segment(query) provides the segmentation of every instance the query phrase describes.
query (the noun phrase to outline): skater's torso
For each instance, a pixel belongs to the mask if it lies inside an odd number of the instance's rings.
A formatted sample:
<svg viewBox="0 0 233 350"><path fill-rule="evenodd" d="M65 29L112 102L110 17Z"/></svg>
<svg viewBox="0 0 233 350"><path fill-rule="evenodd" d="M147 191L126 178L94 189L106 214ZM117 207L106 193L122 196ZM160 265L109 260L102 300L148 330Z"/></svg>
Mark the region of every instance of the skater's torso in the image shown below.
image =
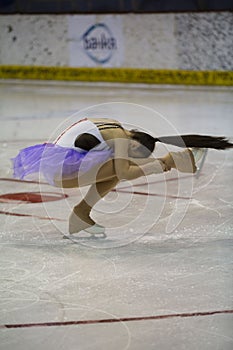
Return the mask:
<svg viewBox="0 0 233 350"><path fill-rule="evenodd" d="M94 119L96 118L85 118L73 124L61 133L54 143L60 146L65 147L74 148L81 152L88 150L83 148L82 149L83 141L83 137L87 137L92 138L96 142L94 148L96 150L106 150L111 148L112 144L111 140L115 139L115 134L117 129L124 130L120 123L114 119L102 118Z"/></svg>

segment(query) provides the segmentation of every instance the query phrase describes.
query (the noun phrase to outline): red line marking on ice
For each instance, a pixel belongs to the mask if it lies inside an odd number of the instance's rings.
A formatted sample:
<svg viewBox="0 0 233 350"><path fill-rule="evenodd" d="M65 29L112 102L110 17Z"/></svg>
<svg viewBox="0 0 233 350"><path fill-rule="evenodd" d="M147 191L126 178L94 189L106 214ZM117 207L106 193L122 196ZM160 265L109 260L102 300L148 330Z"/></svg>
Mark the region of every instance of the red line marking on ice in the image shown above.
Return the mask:
<svg viewBox="0 0 233 350"><path fill-rule="evenodd" d="M43 220L50 220L63 221L67 221L65 220L60 218L56 218L43 216L34 215L30 214L27 214L12 212L0 210L0 214L12 216L25 217L31 217ZM28 181L16 179L10 178L0 178L0 181L5 181L25 183L34 183L38 184L40 182L32 181ZM65 198L68 195L64 195Z"/></svg>
<svg viewBox="0 0 233 350"><path fill-rule="evenodd" d="M139 187L148 185L157 184L161 183L174 181L179 180L185 179L193 177L192 175L186 175L188 176L184 176L179 178L178 177L166 179L164 180L159 180L151 182L146 182L137 184L133 184L132 188L133 187ZM121 189L126 189L132 187L130 186L123 186L125 187L121 187Z"/></svg>
<svg viewBox="0 0 233 350"><path fill-rule="evenodd" d="M40 184L44 184L49 185L49 184L45 182L41 182L28 180L23 180L11 178L0 178L0 181L5 181L14 182L25 183Z"/></svg>
<svg viewBox="0 0 233 350"><path fill-rule="evenodd" d="M202 317L207 316L211 316L219 314L232 314L233 310L214 310L216 311L199 312L183 313L169 314L149 316L131 317L114 318L106 319L82 320L73 321L57 322L30 323L10 324L0 325L0 330L5 328L9 329L16 328L24 328L47 327L71 326L76 325L85 325L105 323L113 323L128 322L139 321L158 320L176 318Z"/></svg>
<svg viewBox="0 0 233 350"><path fill-rule="evenodd" d="M38 203L54 201L60 200L64 199L68 197L68 195L54 192L17 192L15 193L8 193L1 195L0 196L0 203L13 203L17 202L34 203Z"/></svg>
<svg viewBox="0 0 233 350"><path fill-rule="evenodd" d="M151 193L135 191L130 191L119 189L113 189L112 192L128 193L133 194L149 196L162 197L176 199L181 199L190 200L191 198L192 197L187 197L171 195L167 194L167 195Z"/></svg>
<svg viewBox="0 0 233 350"><path fill-rule="evenodd" d="M180 180L192 177L194 177L189 175L188 176L184 176L179 178L179 177L165 179L163 180L156 180L152 182L147 182L139 184L135 184L132 186L138 187L147 185L156 184L167 182L173 181ZM124 188L122 189L127 188L131 186L126 186L121 188Z"/></svg>
<svg viewBox="0 0 233 350"><path fill-rule="evenodd" d="M162 183L166 182L175 181L181 179L181 180L184 179L192 177L192 175L187 175L189 176L185 176L178 178L178 177L166 179L165 180L161 180L150 182L139 184L135 184L132 186L137 187L148 185ZM41 184L45 184L49 185L48 183L44 182L35 181L29 180L23 180L11 178L0 178L0 181L8 181L15 182L30 183ZM126 189L130 187L131 186L125 186L120 189Z"/></svg>
<svg viewBox="0 0 233 350"><path fill-rule="evenodd" d="M4 211L0 210L0 214L2 214L12 216L28 217L39 218L37 219L48 220L65 221L66 221L66 220L58 218L48 217L44 216L40 216L28 214L19 213Z"/></svg>
<svg viewBox="0 0 233 350"><path fill-rule="evenodd" d="M130 188L130 186L126 186L119 189L113 189L112 192L131 193L139 195L153 196L164 197L175 199L181 199L190 200L191 198L192 197L187 197L171 195L167 194L168 195L149 193L145 192L133 191L124 191L125 189ZM17 182L30 183L34 183L39 184L39 182L33 181L29 181L7 178L0 178L0 181L10 181ZM165 182L161 180L162 181L155 181L148 184L154 184L163 182ZM172 178L170 179L164 181L167 181L173 181L179 179L177 178ZM148 183L144 183L142 184L137 184L133 186L143 186L147 184ZM42 183L40 184L45 184L49 185L46 183ZM187 178L188 176L184 177L182 178Z"/></svg>
<svg viewBox="0 0 233 350"><path fill-rule="evenodd" d="M132 191L127 191L128 188L131 188L131 186L125 186L117 189L113 189L112 192L130 193L134 194L150 196L154 196L170 198L175 199L181 199L190 200L191 198L192 197L187 197L171 195L167 194L167 195L151 193L146 192ZM161 180L150 182L138 184L133 184L132 187L139 187L149 185L156 184L173 181L180 180L192 177L192 176L189 175L178 178L178 177Z"/></svg>

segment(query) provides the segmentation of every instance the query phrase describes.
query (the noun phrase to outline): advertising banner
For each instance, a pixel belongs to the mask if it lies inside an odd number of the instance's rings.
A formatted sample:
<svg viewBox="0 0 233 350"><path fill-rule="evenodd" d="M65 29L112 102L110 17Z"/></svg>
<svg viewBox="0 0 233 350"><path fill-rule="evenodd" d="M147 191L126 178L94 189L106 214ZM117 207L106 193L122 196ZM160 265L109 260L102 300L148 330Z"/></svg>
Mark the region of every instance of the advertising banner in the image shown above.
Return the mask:
<svg viewBox="0 0 233 350"><path fill-rule="evenodd" d="M124 46L122 28L122 21L121 16L88 15L86 16L76 15L68 17L68 31L69 53L69 62L71 67L95 67L99 66L110 67L118 67L122 65L124 53Z"/></svg>

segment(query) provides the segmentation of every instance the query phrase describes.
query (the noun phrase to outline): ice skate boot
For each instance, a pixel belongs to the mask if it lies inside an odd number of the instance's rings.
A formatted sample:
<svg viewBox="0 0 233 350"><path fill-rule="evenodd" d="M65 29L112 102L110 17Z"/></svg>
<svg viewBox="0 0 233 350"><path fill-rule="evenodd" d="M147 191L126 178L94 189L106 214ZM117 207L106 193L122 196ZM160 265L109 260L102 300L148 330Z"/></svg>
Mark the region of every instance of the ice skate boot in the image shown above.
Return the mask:
<svg viewBox="0 0 233 350"><path fill-rule="evenodd" d="M207 151L207 149L205 148L190 148L191 152L192 151L196 165L199 162Z"/></svg>
<svg viewBox="0 0 233 350"><path fill-rule="evenodd" d="M83 233L81 232L89 233L93 238L97 238L97 237L101 238L105 238L106 236L104 227L100 225L95 223L92 219L90 219L90 223L87 223L87 218L81 218L73 211L70 216L69 221L69 233L68 235L64 235L64 238L71 238L74 234Z"/></svg>
<svg viewBox="0 0 233 350"><path fill-rule="evenodd" d="M82 230L92 235L93 237L106 238L105 229L106 228L98 224L96 224L94 225L89 227L84 230Z"/></svg>
<svg viewBox="0 0 233 350"><path fill-rule="evenodd" d="M187 148L183 151L179 152L169 152L166 156L162 158L163 162L168 166L172 168L174 168L181 172L186 173L195 173L197 169L195 162L194 156L191 150Z"/></svg>
<svg viewBox="0 0 233 350"><path fill-rule="evenodd" d="M195 161L195 162L197 165L197 171L195 176L196 176L197 179L199 177L205 161L207 155L208 149L206 148L191 148L191 150L193 154Z"/></svg>

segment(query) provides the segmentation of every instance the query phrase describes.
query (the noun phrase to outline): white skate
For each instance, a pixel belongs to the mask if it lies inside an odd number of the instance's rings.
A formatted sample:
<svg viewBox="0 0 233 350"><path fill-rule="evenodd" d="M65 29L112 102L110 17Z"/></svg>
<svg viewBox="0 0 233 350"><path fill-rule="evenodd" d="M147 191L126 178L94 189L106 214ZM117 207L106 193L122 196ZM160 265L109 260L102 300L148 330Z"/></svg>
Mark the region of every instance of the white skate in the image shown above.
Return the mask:
<svg viewBox="0 0 233 350"><path fill-rule="evenodd" d="M101 236L98 238L105 238L106 236L105 232L105 228L102 226L97 224L93 224L95 225L89 227L84 230L83 231L88 233L92 235L93 237L97 236Z"/></svg>
<svg viewBox="0 0 233 350"><path fill-rule="evenodd" d="M191 151L194 157L195 163L197 166L196 178L198 178L203 167L208 150L207 148L190 148ZM198 163L200 164L197 164Z"/></svg>
<svg viewBox="0 0 233 350"><path fill-rule="evenodd" d="M91 236L91 238L105 238L107 237L105 233L105 228L103 226L96 224L94 224L94 225L82 230L79 232L77 233L83 233L81 232L89 233ZM79 239L79 238L72 235L76 233L74 232L75 233L64 235L63 238L66 239L70 239L72 240Z"/></svg>

